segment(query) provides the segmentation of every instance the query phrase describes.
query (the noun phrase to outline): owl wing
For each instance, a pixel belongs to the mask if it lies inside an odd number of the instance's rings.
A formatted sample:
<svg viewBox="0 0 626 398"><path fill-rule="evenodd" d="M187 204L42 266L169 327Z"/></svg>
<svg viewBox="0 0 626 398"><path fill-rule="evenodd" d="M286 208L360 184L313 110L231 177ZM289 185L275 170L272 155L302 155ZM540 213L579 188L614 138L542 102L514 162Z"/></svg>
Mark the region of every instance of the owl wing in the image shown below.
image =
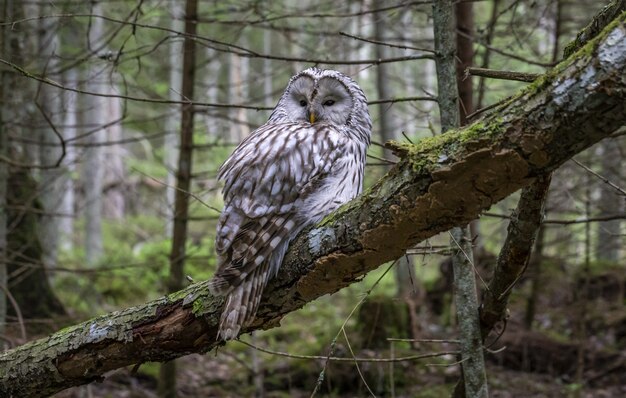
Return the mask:
<svg viewBox="0 0 626 398"><path fill-rule="evenodd" d="M218 178L224 181L223 191L225 206L218 223L216 242L216 249L218 256L218 269L210 285L214 293L227 294L250 275L262 273L264 282L277 270L283 258L277 259L276 269L268 270L268 259L280 244L293 238L293 229L301 230L302 220L297 219L298 206L307 195L314 190L331 170L333 164L342 153L336 149L341 148L347 138L330 125L313 125L294 123L267 124L252 132L236 149L219 170Z"/></svg>

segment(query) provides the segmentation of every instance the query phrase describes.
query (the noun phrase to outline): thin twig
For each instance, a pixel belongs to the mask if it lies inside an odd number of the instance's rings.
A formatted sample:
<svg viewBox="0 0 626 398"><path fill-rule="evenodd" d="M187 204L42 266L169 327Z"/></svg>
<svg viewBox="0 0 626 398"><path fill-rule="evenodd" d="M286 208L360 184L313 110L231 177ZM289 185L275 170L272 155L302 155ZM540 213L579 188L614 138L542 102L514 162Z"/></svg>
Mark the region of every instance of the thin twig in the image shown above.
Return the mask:
<svg viewBox="0 0 626 398"><path fill-rule="evenodd" d="M425 52L434 53L434 49L416 47L404 45L395 44L387 42L371 39L369 39L354 35L341 31L339 31L339 35L351 38L357 40L369 43L390 47L403 49L410 50L421 51Z"/></svg>
<svg viewBox="0 0 626 398"><path fill-rule="evenodd" d="M399 338L387 338L387 341L402 342L414 342L435 343L446 343L459 344L461 340L451 339L419 339Z"/></svg>
<svg viewBox="0 0 626 398"><path fill-rule="evenodd" d="M397 164L397 162L387 159L370 154L365 155L369 158L372 158L383 162L387 164L393 165Z"/></svg>
<svg viewBox="0 0 626 398"><path fill-rule="evenodd" d="M25 342L28 340L25 325L24 319L19 305L12 294L6 286L0 285L0 288L4 293L11 303L11 304L15 311L18 322L20 326L20 330L23 341Z"/></svg>
<svg viewBox="0 0 626 398"><path fill-rule="evenodd" d="M626 190L623 189L618 186L605 177L597 173L588 167L584 165L575 159L571 159L573 162L585 170L599 179L619 192L621 195L626 196Z"/></svg>
<svg viewBox="0 0 626 398"><path fill-rule="evenodd" d="M371 389L366 381L358 363L358 361L356 361L356 357L349 341L349 339L346 333L345 328L342 328L343 335L345 339L346 343L351 355L355 365L358 373L363 383L366 387L369 393L375 398L376 396Z"/></svg>
<svg viewBox="0 0 626 398"><path fill-rule="evenodd" d="M459 353L455 351L434 353L392 358L379 358L347 357L338 357L318 356L308 355L292 354L284 352L271 350L253 344L242 340L235 340L247 346L259 351L267 354L285 357L294 359L317 360L324 360L328 359L334 362L353 362L355 361L363 363L378 363L401 362L413 361L423 359L448 355L454 355Z"/></svg>
<svg viewBox="0 0 626 398"><path fill-rule="evenodd" d="M488 285L484 280L476 268L474 263L470 256L466 253L454 237L451 232L448 232L452 240L460 251L462 252L464 256L468 261L471 265L475 274L476 274L486 290L488 291L490 290Z"/></svg>
<svg viewBox="0 0 626 398"><path fill-rule="evenodd" d="M326 358L326 361L323 368L320 372L316 385L310 397L313 398L318 391L324 379L324 376L332 354L334 351L334 347L339 336L349 320L373 290L380 282L383 278L392 268L397 262L397 259L391 263L369 289L365 293L364 295L359 301L353 308L344 321L339 330L333 339L331 343L331 349L329 350L329 354Z"/></svg>
<svg viewBox="0 0 626 398"><path fill-rule="evenodd" d="M205 202L194 193L181 190L178 187L170 185L151 176L133 167L130 169L166 187L174 189L182 192L190 196L206 207L219 213L221 213L221 211L215 207L210 205Z"/></svg>
<svg viewBox="0 0 626 398"><path fill-rule="evenodd" d="M615 215L611 215L595 217L570 220L559 220L549 219L542 221L542 224L547 224L566 225L586 223L595 222L601 222L626 219L626 214L617 214ZM511 219L511 215L500 214L496 213L486 212L486 213L481 214L485 216L503 219Z"/></svg>

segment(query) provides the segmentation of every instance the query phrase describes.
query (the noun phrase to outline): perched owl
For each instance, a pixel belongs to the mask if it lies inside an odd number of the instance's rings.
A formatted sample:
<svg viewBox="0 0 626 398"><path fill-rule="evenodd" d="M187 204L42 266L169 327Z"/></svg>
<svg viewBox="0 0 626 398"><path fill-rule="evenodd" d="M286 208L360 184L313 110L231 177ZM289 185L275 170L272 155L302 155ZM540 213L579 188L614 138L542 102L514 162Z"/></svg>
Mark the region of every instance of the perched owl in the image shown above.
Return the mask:
<svg viewBox="0 0 626 398"><path fill-rule="evenodd" d="M278 271L289 244L303 228L319 221L326 215L361 192L366 154L369 145L372 126L365 95L354 80L338 71L309 68L293 76L267 123L257 129L244 139L220 168L218 178L224 182L223 194L225 206L217 225L216 248L218 256L218 269L209 286L213 294L227 296L227 302L221 318L218 338L229 340L237 337L241 329L253 320L263 291L267 283Z"/></svg>

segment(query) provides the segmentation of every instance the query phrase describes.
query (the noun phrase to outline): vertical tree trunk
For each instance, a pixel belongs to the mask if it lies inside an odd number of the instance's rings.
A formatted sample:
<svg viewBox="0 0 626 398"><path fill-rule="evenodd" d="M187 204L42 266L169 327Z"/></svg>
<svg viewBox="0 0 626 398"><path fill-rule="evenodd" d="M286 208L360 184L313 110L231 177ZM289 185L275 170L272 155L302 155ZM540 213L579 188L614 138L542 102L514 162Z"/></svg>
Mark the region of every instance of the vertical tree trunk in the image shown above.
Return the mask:
<svg viewBox="0 0 626 398"><path fill-rule="evenodd" d="M591 266L591 223L585 223L584 238L584 258L582 266L582 271L577 276L576 280L582 282L582 286L575 291L575 300L577 312L575 321L576 337L578 341L577 354L577 363L576 368L575 381L580 387L574 394L576 398L583 396L585 384L585 356L587 340L587 313L589 309L589 298L588 294L589 290ZM588 173L586 176L585 203L585 218L591 218L591 177Z"/></svg>
<svg viewBox="0 0 626 398"><path fill-rule="evenodd" d="M403 256L398 261L394 269L397 289L397 296L405 299L409 299L414 289L415 275L413 263L409 257ZM378 114L380 133L382 142L398 139L390 104L380 104L378 107ZM379 98L391 98L392 96L390 88L391 82L389 78L391 65L384 63L377 66L376 73L377 90ZM385 14L376 14L374 22L375 37L377 41L385 41L384 33L386 30L386 18ZM375 48L375 58L382 59L389 57L389 47L382 45L377 45ZM385 149L382 156L391 160L394 156L390 150Z"/></svg>
<svg viewBox="0 0 626 398"><path fill-rule="evenodd" d="M61 214L58 223L58 233L60 236L60 248L64 250L71 250L73 246L74 220L74 202L75 202L73 173L76 169L76 151L74 145L66 146L66 155L64 160L65 168L65 172L61 177L59 183L61 185L62 197L62 201L59 210ZM66 140L73 140L76 136L77 126L78 122L77 117L77 93L68 90L63 91L64 99L64 107L63 136ZM78 74L75 68L71 68L66 71L64 78L65 82L65 86L75 88L78 80Z"/></svg>
<svg viewBox="0 0 626 398"><path fill-rule="evenodd" d="M468 122L467 115L473 112L473 92L472 79L468 77L464 77L466 69L472 66L474 54L473 43L471 37L474 37L473 27L474 23L472 4L471 2L458 2L455 7L457 35L456 34L457 55L456 70L459 98L459 126L465 126Z"/></svg>
<svg viewBox="0 0 626 398"><path fill-rule="evenodd" d="M454 286L455 302L460 332L462 365L462 382L458 383L454 396L487 397L488 393L480 328L477 298L470 235L467 227L451 229L451 244L456 250L453 256ZM434 3L433 10L433 17L439 104L440 110L442 130L446 131L459 126L459 97L457 83L455 63L456 48L455 33L457 28L454 16L455 12L452 0L442 0ZM471 8L461 10L460 13L471 12ZM466 6L472 3L459 3Z"/></svg>
<svg viewBox="0 0 626 398"><path fill-rule="evenodd" d="M167 285L168 292L174 292L180 290L183 286L187 233L189 198L188 194L190 190L194 123L194 113L192 104L182 104L181 112L180 149L176 179L175 206L172 239L172 247L170 257L170 272ZM187 0L185 11L185 33L189 36L185 37L183 47L183 62L182 97L194 99L195 64L196 52L195 40L190 37L196 35L197 5L197 0ZM161 365L160 374L159 395L164 398L174 398L176 394L176 365L174 360Z"/></svg>
<svg viewBox="0 0 626 398"><path fill-rule="evenodd" d="M531 287L529 296L526 302L526 306L524 318L524 326L526 330L532 330L541 286L541 277L546 229L545 225L541 225L538 232L530 264Z"/></svg>
<svg viewBox="0 0 626 398"><path fill-rule="evenodd" d="M56 168L46 168L41 170L39 188L43 214L39 221L39 230L44 266L51 267L56 266L59 239L59 215L63 198L62 176L66 173L62 165ZM39 110L36 121L39 127L38 139L41 144L39 148L39 157L42 165L49 166L55 164L62 156L61 138L56 134L61 134L60 124L62 92L56 88L48 85L41 85L39 89L39 95L36 100ZM38 68L43 76L47 76L47 70L55 70L58 63L55 55L61 50L57 32L57 24L55 19L44 19L39 22L37 47L39 56ZM35 11L33 17L49 14L50 6L41 4Z"/></svg>
<svg viewBox="0 0 626 398"><path fill-rule="evenodd" d="M498 12L500 0L493 0L492 3L491 15L489 21L486 31L484 41L486 45L483 50L483 54L481 66L483 68L489 68L491 51L490 48L493 38L498 16ZM478 94L476 103L477 109L482 109L485 91L485 78L480 76L478 86Z"/></svg>
<svg viewBox="0 0 626 398"><path fill-rule="evenodd" d="M166 184L167 182L165 213L166 221L165 225L166 229L166 236L171 238L173 231L173 224L175 200L175 190L176 178L175 174L176 166L176 159L179 148L179 137L177 133L180 123L180 117L177 106L172 106L170 113L166 121L166 135L164 141L164 161L167 172ZM176 101L181 100L182 78L183 80L182 69L180 62L181 56L183 53L183 45L181 41L175 40L170 43L169 52L169 82L170 88L168 92L168 99ZM172 29L179 32L184 30L184 10L181 2L175 1L170 3L171 25Z"/></svg>
<svg viewBox="0 0 626 398"><path fill-rule="evenodd" d="M619 253L624 241L623 234L620 234L620 219L596 223L597 239L595 247L596 259L617 264L620 260ZM600 174L608 180L617 184L621 181L623 170L623 160L617 140L607 139L600 144ZM612 187L602 182L599 188L598 210L601 216L612 216L620 214L624 214L626 201L624 197Z"/></svg>
<svg viewBox="0 0 626 398"><path fill-rule="evenodd" d="M276 102L272 96L272 81L273 77L272 68L272 61L268 59L263 59L263 82L264 94L265 98L264 102L266 106L274 106ZM264 30L263 41L263 52L266 54L270 54L272 51L272 32L269 30Z"/></svg>
<svg viewBox="0 0 626 398"><path fill-rule="evenodd" d="M0 160L0 334L4 335L6 326L7 301L6 294L8 288L7 279L7 214L6 206L7 200L7 189L9 169L8 163L4 160ZM9 87L12 73L6 68L3 68L0 72L0 98L2 106L0 108L0 158L9 159L8 138L8 125L11 112L9 110L11 102ZM3 59L10 59L11 25L7 24L0 27L0 51ZM13 20L13 0L6 0L0 7L0 21L4 22Z"/></svg>
<svg viewBox="0 0 626 398"><path fill-rule="evenodd" d="M124 182L126 179L126 172L123 160L124 149L119 143L105 146L103 152L103 177L105 189L104 195L105 199L103 203L103 213L105 217L117 220L123 220L125 213L126 193ZM110 97L105 99L105 110L107 117L106 140L112 142L117 142L121 140L123 135L122 122L123 115L122 98ZM114 95L119 94L116 89L114 83L110 82L106 87L106 93Z"/></svg>
<svg viewBox="0 0 626 398"><path fill-rule="evenodd" d="M4 299L6 293L10 292L16 305L1 309L3 327L5 314L15 315L19 312L24 318L46 318L66 313L50 287L44 265L44 253L40 237L40 223L42 219L50 221L49 213L41 217L42 210L41 201L49 195L55 195L55 189L50 189L57 181L58 170L42 170L42 184L37 184L27 168L19 167L9 167L5 161L0 160L2 193L0 225L3 230L1 261L3 266L0 296ZM60 141L48 121L56 127L56 119L60 110L59 101L54 96L61 93L50 90L41 90L37 102L40 108L32 119L24 117L23 106L24 93L32 86L20 87L20 82L12 79L10 74L3 72L2 87L2 116L0 138L3 154L6 158L11 159L12 154L8 147L8 138L6 134L10 132L15 137L29 137L31 132L42 133L38 126L47 126L44 135L38 137L45 141L52 142L51 135L55 136L54 145L59 145ZM3 30L3 57L20 63L24 61L22 54L22 46L27 39L26 35L13 34L14 29L9 26L8 30ZM38 7L28 7L10 2L2 6L7 20L18 20L24 16L23 12L27 11L32 16L38 16L39 12ZM44 23L45 29L38 25L38 32L45 37L33 36L39 40L32 40L33 50L47 59L53 55L49 48L41 52L37 51L40 43L46 42L54 47L55 33L42 30L53 28ZM31 148L40 148L46 166L56 163L59 158L43 152L49 149L53 152L60 147L40 145ZM23 158L15 161L28 164L34 158L27 158L34 153L22 147ZM36 122L30 129L23 126L32 120ZM44 70L43 62L40 66ZM56 154L60 156L60 150Z"/></svg>
<svg viewBox="0 0 626 398"><path fill-rule="evenodd" d="M39 187L27 169L17 168L10 172L8 183L8 194L7 199L8 223L11 227L10 233L7 238L7 268L9 272L8 288L19 307L22 316L27 319L44 319L65 314L65 310L52 291L43 262L43 247L40 241L39 234L41 204L39 200ZM16 315L17 309L12 307L7 310L9 314Z"/></svg>
<svg viewBox="0 0 626 398"><path fill-rule="evenodd" d="M247 82L246 82L249 58L240 56L236 54L230 54L231 67L229 69L229 89L231 102L239 104L245 102L247 87ZM250 129L247 123L247 111L243 108L233 108L230 113L232 119L230 123L232 127L230 129L232 133L230 138L232 142L239 142L249 134ZM246 47L244 42L243 46Z"/></svg>
<svg viewBox="0 0 626 398"><path fill-rule="evenodd" d="M83 140L88 145L83 153L83 161L82 175L85 194L85 255L87 264L92 266L96 264L102 255L103 248L102 243L102 185L103 181L102 158L102 147L98 145L105 133L103 127L105 123L105 102L103 97L95 96L87 96L86 101L88 108L83 115L83 120L82 124L90 134ZM86 90L92 92L102 92L104 87L103 78L106 74L103 73L97 61L92 59L87 74ZM95 48L103 37L103 20L99 18L92 18L88 38L91 48ZM94 2L92 13L98 15L102 14L101 3Z"/></svg>
<svg viewBox="0 0 626 398"><path fill-rule="evenodd" d="M473 64L474 53L472 37L474 37L473 27L474 23L472 4L467 2L460 2L455 6L456 22L458 34L456 35L457 49L457 57L456 70L459 94L459 122L461 127L468 123L467 116L472 113L474 109L473 100L474 93L471 78L465 76L464 71ZM484 247L483 239L480 235L480 219L471 222L469 226L469 237L473 243L476 256L472 257L478 259L484 257L483 253Z"/></svg>

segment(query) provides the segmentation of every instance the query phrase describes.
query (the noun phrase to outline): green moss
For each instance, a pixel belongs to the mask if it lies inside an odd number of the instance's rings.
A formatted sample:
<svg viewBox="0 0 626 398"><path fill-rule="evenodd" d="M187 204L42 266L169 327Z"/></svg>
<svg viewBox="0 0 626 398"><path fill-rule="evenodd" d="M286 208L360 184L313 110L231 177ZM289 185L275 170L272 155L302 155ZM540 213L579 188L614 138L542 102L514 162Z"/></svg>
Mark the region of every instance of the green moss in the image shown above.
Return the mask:
<svg viewBox="0 0 626 398"><path fill-rule="evenodd" d="M430 172L432 167L440 163L444 157L450 157L464 148L461 144L471 141L477 141L483 139L491 139L503 132L502 126L503 122L502 118L494 118L486 122L482 120L462 129L455 129L436 136L423 139L414 144L407 143L391 142L391 146L398 152L412 165L413 171L418 172L426 171Z"/></svg>
<svg viewBox="0 0 626 398"><path fill-rule="evenodd" d="M204 305L204 300L200 299L197 299L193 301L192 308L192 313L195 315L199 315L203 313L205 308Z"/></svg>
<svg viewBox="0 0 626 398"><path fill-rule="evenodd" d="M188 289L184 289L167 295L167 300L172 303L178 301L183 300L189 293Z"/></svg>
<svg viewBox="0 0 626 398"><path fill-rule="evenodd" d="M221 307L223 303L222 299L214 297L208 294L208 292L198 294L193 301L192 306L192 313L197 316L203 316L210 313L218 313L219 307Z"/></svg>

